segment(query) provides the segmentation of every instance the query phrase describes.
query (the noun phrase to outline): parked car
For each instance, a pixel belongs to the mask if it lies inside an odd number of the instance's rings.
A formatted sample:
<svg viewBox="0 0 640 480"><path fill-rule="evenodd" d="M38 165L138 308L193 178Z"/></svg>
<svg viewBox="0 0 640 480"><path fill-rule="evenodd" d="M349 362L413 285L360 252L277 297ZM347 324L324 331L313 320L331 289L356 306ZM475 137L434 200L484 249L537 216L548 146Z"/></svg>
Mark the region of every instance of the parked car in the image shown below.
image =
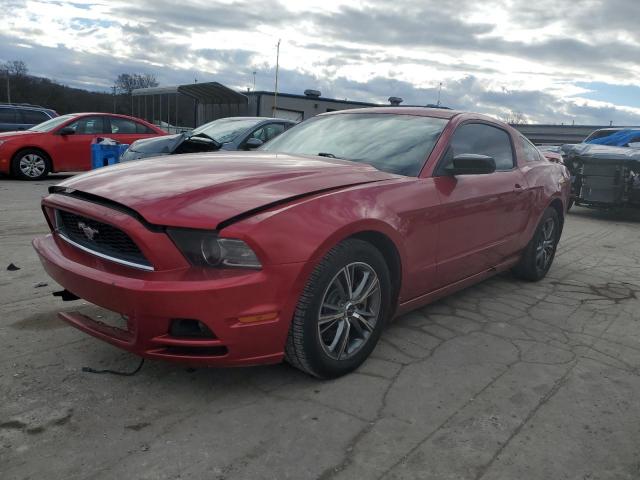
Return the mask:
<svg viewBox="0 0 640 480"><path fill-rule="evenodd" d="M96 113L79 113L59 116L24 131L0 133L0 173L10 174L20 179L29 180L36 180L46 177L50 172L85 171L91 168L91 145L98 137L108 137L124 144L130 144L139 139L167 135L164 131L143 120L123 115Z"/></svg>
<svg viewBox="0 0 640 480"><path fill-rule="evenodd" d="M256 148L293 126L295 122L286 119L257 117L230 117L216 120L201 126L191 131L174 135L168 135L161 138L144 139L136 142L122 155L121 160L123 162L156 156L176 154L204 152L220 150L247 150Z"/></svg>
<svg viewBox="0 0 640 480"><path fill-rule="evenodd" d="M640 149L617 146L584 143L573 145L563 145L564 160L570 170L572 181L572 188L570 205L574 204L581 206L607 209L629 207L640 208Z"/></svg>
<svg viewBox="0 0 640 480"><path fill-rule="evenodd" d="M628 143L635 143L640 142L640 128L618 127L608 128L598 129L593 132L583 140L583 143L600 143L598 141L606 137L610 137L617 134L624 133L629 133L631 138L627 138L624 145L616 143L611 145L620 146L628 146Z"/></svg>
<svg viewBox="0 0 640 480"><path fill-rule="evenodd" d="M34 105L24 104L12 104L2 103L0 106L0 132L26 130L38 124L59 116L54 110Z"/></svg>
<svg viewBox="0 0 640 480"><path fill-rule="evenodd" d="M283 358L307 373L325 379L353 371L370 355L389 319L511 268L517 277L532 281L542 280L550 268L562 230L569 191L566 167L528 154L518 131L490 117L441 109L383 107L321 114L292 128L257 151L188 155L120 164L66 180L43 199L43 209L53 232L33 241L46 272L65 288L67 298L82 298L116 313L120 324L94 320L81 313L62 312L60 316L76 328L141 356L203 366L249 365L280 362Z"/></svg>

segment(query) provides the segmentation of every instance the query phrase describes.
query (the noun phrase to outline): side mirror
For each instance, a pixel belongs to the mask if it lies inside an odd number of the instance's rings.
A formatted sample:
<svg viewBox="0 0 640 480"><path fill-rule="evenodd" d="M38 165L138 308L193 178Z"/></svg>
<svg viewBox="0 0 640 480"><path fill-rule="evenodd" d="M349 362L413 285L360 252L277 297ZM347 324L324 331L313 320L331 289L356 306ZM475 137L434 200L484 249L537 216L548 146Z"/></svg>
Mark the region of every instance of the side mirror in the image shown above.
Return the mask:
<svg viewBox="0 0 640 480"><path fill-rule="evenodd" d="M265 143L261 140L257 138L251 137L245 143L245 148L248 149L254 149L259 147Z"/></svg>
<svg viewBox="0 0 640 480"><path fill-rule="evenodd" d="M455 156L452 161L452 168L447 168L446 171L449 175L468 175L489 174L495 172L496 168L495 161L492 157L484 155L472 154L461 154Z"/></svg>
<svg viewBox="0 0 640 480"><path fill-rule="evenodd" d="M60 129L58 133L63 136L75 134L76 132L74 128L70 127L65 127L61 129Z"/></svg>

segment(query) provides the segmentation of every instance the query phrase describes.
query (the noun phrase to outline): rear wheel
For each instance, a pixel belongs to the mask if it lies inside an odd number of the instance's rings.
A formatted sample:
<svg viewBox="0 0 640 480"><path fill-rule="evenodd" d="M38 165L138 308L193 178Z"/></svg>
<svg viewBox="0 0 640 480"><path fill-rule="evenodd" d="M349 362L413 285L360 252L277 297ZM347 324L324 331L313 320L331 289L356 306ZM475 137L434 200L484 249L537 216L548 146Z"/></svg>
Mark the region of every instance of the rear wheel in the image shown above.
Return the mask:
<svg viewBox="0 0 640 480"><path fill-rule="evenodd" d="M531 240L527 246L519 263L513 269L513 273L520 278L531 281L538 281L545 277L551 266L553 261L560 236L560 222L558 213L553 207L549 207L544 213L540 222Z"/></svg>
<svg viewBox="0 0 640 480"><path fill-rule="evenodd" d="M390 299L390 276L388 268L381 253L369 243L355 239L349 239L334 247L314 270L299 300L290 329L285 352L287 361L297 368L320 378L331 378L341 376L354 370L368 357L378 341L389 309Z"/></svg>
<svg viewBox="0 0 640 480"><path fill-rule="evenodd" d="M14 157L12 163L12 173L16 178L24 180L39 180L47 176L50 171L50 160L42 151L35 149L26 149L17 153Z"/></svg>

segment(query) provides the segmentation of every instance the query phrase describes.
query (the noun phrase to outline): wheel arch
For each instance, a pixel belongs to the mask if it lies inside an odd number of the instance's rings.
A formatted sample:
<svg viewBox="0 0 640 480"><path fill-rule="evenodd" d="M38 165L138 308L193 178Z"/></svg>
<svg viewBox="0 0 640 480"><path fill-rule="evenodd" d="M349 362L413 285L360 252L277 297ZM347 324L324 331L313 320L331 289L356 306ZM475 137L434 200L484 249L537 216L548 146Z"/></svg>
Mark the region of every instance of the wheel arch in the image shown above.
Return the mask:
<svg viewBox="0 0 640 480"><path fill-rule="evenodd" d="M565 217L564 212L565 212L563 203L561 199L557 197L550 202L549 207L554 208L557 212L560 223L560 232L562 232L564 224Z"/></svg>
<svg viewBox="0 0 640 480"><path fill-rule="evenodd" d="M369 243L382 254L389 269L393 285L391 305L393 317L402 290L405 254L399 233L390 225L383 221L376 219L369 219L346 226L334 232L326 238L316 249L310 260L301 273L300 280L300 286L305 285L314 269L334 246L348 239L355 238Z"/></svg>
<svg viewBox="0 0 640 480"><path fill-rule="evenodd" d="M392 282L391 305L394 310L396 308L402 284L402 275L403 271L400 253L396 245L390 237L380 231L370 230L364 230L356 233L346 238L355 238L371 244L381 253L389 269Z"/></svg>

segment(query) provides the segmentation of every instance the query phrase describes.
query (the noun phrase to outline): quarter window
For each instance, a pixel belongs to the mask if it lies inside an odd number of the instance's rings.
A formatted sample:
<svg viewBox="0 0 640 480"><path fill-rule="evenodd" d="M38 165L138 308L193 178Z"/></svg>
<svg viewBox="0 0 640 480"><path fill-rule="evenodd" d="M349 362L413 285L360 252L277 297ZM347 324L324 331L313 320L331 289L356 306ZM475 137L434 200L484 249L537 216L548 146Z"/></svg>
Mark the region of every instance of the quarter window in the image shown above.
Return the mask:
<svg viewBox="0 0 640 480"><path fill-rule="evenodd" d="M12 124L16 123L16 110L12 108L0 108L0 123L8 123Z"/></svg>
<svg viewBox="0 0 640 480"><path fill-rule="evenodd" d="M456 156L462 154L475 154L484 155L492 157L495 161L497 171L511 170L514 166L514 156L509 134L505 131L496 127L484 124L464 124L456 130L451 141L448 154L449 162Z"/></svg>
<svg viewBox="0 0 640 480"><path fill-rule="evenodd" d="M520 139L521 138L523 145L524 159L528 162L535 162L543 160L543 157L539 150L525 137L521 135Z"/></svg>
<svg viewBox="0 0 640 480"><path fill-rule="evenodd" d="M49 120L49 116L47 116L44 112L33 110L21 110L20 113L25 124L38 124L43 122Z"/></svg>

